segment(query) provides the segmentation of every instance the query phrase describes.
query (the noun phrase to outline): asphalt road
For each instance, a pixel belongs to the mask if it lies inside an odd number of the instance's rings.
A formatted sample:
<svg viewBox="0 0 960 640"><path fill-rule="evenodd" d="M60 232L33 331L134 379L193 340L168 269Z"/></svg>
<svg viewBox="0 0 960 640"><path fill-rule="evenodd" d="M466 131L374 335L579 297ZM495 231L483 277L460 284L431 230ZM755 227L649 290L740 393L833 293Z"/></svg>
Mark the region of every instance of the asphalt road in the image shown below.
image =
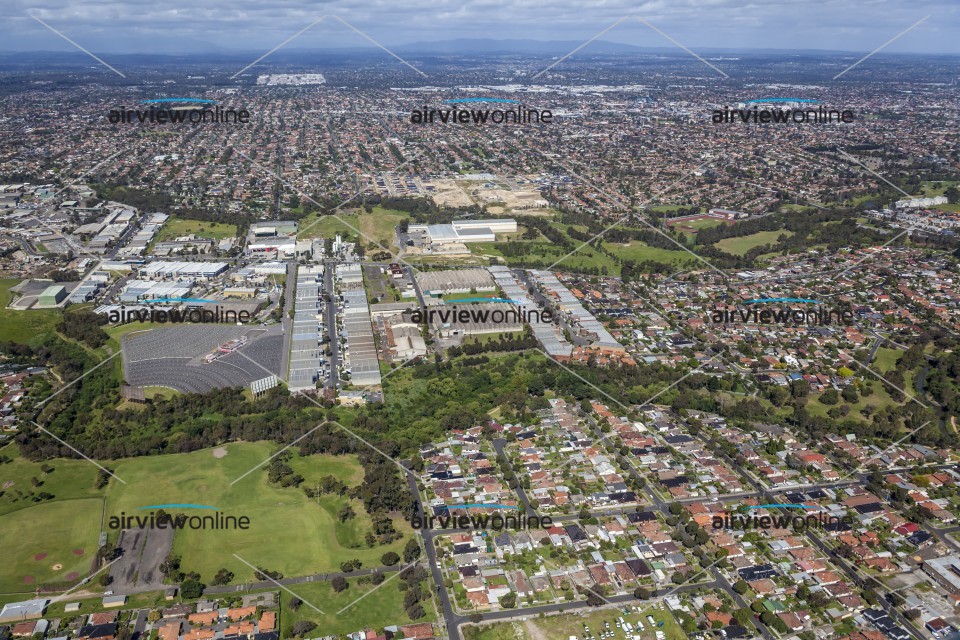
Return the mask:
<svg viewBox="0 0 960 640"><path fill-rule="evenodd" d="M529 499L524 489L519 483L519 477L514 469L514 473L518 479L518 483L516 487L517 492L525 506L526 512L528 516L534 516L538 515L535 509ZM500 456L507 460L509 466L509 459L504 450L504 445L508 444L505 439L493 439L493 446L497 455Z"/></svg>
<svg viewBox="0 0 960 640"><path fill-rule="evenodd" d="M335 261L326 261L324 265L324 282L323 291L327 294L324 298L327 331L331 353L328 363L329 373L327 387L335 389L339 388L340 379L339 375L340 353L339 348L340 344L336 321L337 299L336 301L334 282Z"/></svg>
<svg viewBox="0 0 960 640"><path fill-rule="evenodd" d="M455 613L449 594L444 585L444 578L441 571L434 543L434 533L431 529L423 528L418 531L423 539L425 551L434 583L437 589L437 594L440 601L442 613L447 630L449 640L461 640L459 626L468 619ZM405 474L409 488L415 499L419 514L427 514L422 503L416 480L410 473Z"/></svg>
<svg viewBox="0 0 960 640"><path fill-rule="evenodd" d="M836 556L824 541L816 534L812 528L806 528L805 534L818 548L824 555L830 558L833 563L840 567L853 583L858 584L863 583L857 570L840 557ZM783 502L776 495L754 480L752 476L744 471L729 457L721 453L720 457L724 459L731 468L736 470L760 493L761 497L769 503L773 504ZM893 619L907 630L913 637L923 640L923 636L917 634L914 629L884 597L878 598L878 603L887 613ZM857 478L853 483L862 483L862 479ZM760 621L755 621L758 625Z"/></svg>
<svg viewBox="0 0 960 640"><path fill-rule="evenodd" d="M297 265L296 261L287 261L286 281L284 291L284 306L281 312L281 325L284 335L284 346L282 350L280 376L283 380L288 381L289 375L289 360L292 343L293 325L293 320L290 316L290 312L293 308L295 297Z"/></svg>

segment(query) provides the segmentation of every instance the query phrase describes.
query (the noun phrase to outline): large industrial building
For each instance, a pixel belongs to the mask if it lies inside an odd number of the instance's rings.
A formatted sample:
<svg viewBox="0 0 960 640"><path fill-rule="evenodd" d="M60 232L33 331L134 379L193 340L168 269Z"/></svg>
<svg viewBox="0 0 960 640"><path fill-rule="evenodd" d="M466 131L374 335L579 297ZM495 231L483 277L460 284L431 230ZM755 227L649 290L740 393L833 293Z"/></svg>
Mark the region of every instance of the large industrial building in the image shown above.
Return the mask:
<svg viewBox="0 0 960 640"><path fill-rule="evenodd" d="M561 316L567 320L574 329L592 341L592 347L602 350L619 353L625 351L624 347L619 343L593 315L582 306L577 298L551 272L539 270L531 270L531 274L543 290L547 297L553 301Z"/></svg>
<svg viewBox="0 0 960 640"><path fill-rule="evenodd" d="M48 287L39 295L37 305L41 307L52 307L56 306L66 298L67 294L65 287L61 285L52 285Z"/></svg>
<svg viewBox="0 0 960 640"><path fill-rule="evenodd" d="M570 356L574 347L565 338L562 332L553 322L542 319L539 306L529 298L526 288L506 266L495 265L487 268L489 272L503 293L504 298L512 300L519 310L528 311L529 325L535 337L549 356L557 358Z"/></svg>
<svg viewBox="0 0 960 640"><path fill-rule="evenodd" d="M952 594L960 594L960 556L956 555L934 558L925 561L922 566L923 570L939 585Z"/></svg>
<svg viewBox="0 0 960 640"><path fill-rule="evenodd" d="M409 225L407 232L425 234L429 245L438 245L485 242L495 242L496 234L513 233L517 231L517 224L514 219L506 218L504 219L465 220L455 221L449 224L423 225Z"/></svg>
<svg viewBox="0 0 960 640"><path fill-rule="evenodd" d="M229 266L227 262L196 262L162 261L157 260L141 266L137 269L140 277L151 280L206 279L214 278L227 270Z"/></svg>
<svg viewBox="0 0 960 640"><path fill-rule="evenodd" d="M497 290L493 279L487 271L479 268L435 271L421 271L415 275L422 292L426 296L436 296L459 293L478 292L489 292Z"/></svg>
<svg viewBox="0 0 960 640"><path fill-rule="evenodd" d="M296 237L298 226L295 221L272 221L251 224L247 237L246 254L251 257L262 257L274 259L295 255L297 242Z"/></svg>
<svg viewBox="0 0 960 640"><path fill-rule="evenodd" d="M336 267L336 274L343 306L342 313L342 328L340 334L344 367L349 370L350 384L358 386L379 385L381 381L379 362L372 328L370 311L367 301L360 263L341 264Z"/></svg>
<svg viewBox="0 0 960 640"><path fill-rule="evenodd" d="M288 382L288 388L292 392L314 389L320 377L324 360L323 334L325 330L323 318L323 306L321 293L324 270L323 266L302 267L298 270L295 294Z"/></svg>

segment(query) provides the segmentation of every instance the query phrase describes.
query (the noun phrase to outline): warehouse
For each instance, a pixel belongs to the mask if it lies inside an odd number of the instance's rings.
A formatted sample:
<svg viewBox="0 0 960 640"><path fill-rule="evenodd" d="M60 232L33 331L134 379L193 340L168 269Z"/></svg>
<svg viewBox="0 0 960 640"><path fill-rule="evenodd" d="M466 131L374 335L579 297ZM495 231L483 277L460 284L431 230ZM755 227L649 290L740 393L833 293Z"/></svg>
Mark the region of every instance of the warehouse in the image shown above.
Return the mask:
<svg viewBox="0 0 960 640"><path fill-rule="evenodd" d="M409 225L408 232L412 234L424 234L429 245L442 245L466 243L491 242L496 241L496 234L513 233L517 231L517 224L514 219L507 218L503 219L467 220L458 220L448 224L424 225Z"/></svg>
<svg viewBox="0 0 960 640"><path fill-rule="evenodd" d="M435 296L458 293L481 292L489 292L497 290L493 279L485 269L461 269L459 270L451 270L420 272L416 275L417 281L424 295Z"/></svg>
<svg viewBox="0 0 960 640"><path fill-rule="evenodd" d="M119 295L120 303L135 303L143 300L177 298L184 298L188 296L193 287L193 281L161 282L142 280L130 280Z"/></svg>
<svg viewBox="0 0 960 640"><path fill-rule="evenodd" d="M38 306L43 307L52 307L56 306L66 298L67 293L65 287L61 285L51 285L44 290L40 295L38 299Z"/></svg>
<svg viewBox="0 0 960 640"><path fill-rule="evenodd" d="M139 275L150 280L163 280L193 278L202 279L214 278L227 270L229 265L224 262L190 262L168 261L155 261L139 267Z"/></svg>
<svg viewBox="0 0 960 640"><path fill-rule="evenodd" d="M367 301L360 264L341 264L336 267L336 274L343 302L341 314L343 327L340 333L343 361L344 366L349 374L350 384L358 386L377 385L381 383L379 363L371 322L370 310Z"/></svg>

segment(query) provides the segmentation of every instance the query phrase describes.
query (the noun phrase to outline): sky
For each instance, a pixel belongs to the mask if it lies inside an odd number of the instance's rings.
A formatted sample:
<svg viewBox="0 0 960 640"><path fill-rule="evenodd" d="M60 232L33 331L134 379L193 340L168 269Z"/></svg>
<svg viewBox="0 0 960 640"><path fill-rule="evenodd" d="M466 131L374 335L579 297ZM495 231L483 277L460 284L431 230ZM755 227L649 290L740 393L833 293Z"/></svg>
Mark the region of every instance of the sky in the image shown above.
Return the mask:
<svg viewBox="0 0 960 640"><path fill-rule="evenodd" d="M867 53L899 35L883 52L960 54L960 0L655 0L485 0L465 1L443 0L329 0L0 0L0 51L64 51L76 49L30 16L38 18L93 53L267 52L326 15L339 17L385 47L464 38L523 39L576 42L589 40L624 16L639 16L671 38L694 51L715 48L740 50L760 48L838 50ZM342 23L327 17L284 45L291 48L332 48L372 46L368 40ZM674 47L666 37L640 22L628 20L604 33L601 40L651 47ZM923 23L900 35L922 19Z"/></svg>

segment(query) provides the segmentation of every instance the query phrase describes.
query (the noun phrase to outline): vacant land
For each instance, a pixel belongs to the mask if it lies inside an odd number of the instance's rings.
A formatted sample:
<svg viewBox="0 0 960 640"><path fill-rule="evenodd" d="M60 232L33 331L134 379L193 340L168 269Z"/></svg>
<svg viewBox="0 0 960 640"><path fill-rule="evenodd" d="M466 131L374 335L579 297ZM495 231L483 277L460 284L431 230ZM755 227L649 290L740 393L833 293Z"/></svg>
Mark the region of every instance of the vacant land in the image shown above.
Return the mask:
<svg viewBox="0 0 960 640"><path fill-rule="evenodd" d="M400 211L377 206L372 208L372 213L362 213L359 217L359 228L363 235L364 243L377 243L387 249L394 249L395 229L402 220L409 220L410 214Z"/></svg>
<svg viewBox="0 0 960 640"><path fill-rule="evenodd" d="M359 220L357 215L339 212L335 215L322 216L318 214L312 214L300 221L297 239L324 238L333 238L338 234L353 238L358 238Z"/></svg>
<svg viewBox="0 0 960 640"><path fill-rule="evenodd" d="M199 238L218 240L237 236L237 225L215 222L184 219L170 217L157 236L157 241L165 241L192 234Z"/></svg>
<svg viewBox="0 0 960 640"><path fill-rule="evenodd" d="M43 344L45 338L53 331L63 312L55 309L49 309L18 311L6 308L13 296L9 289L22 281L18 278L0 279L0 341L10 341L29 344L36 346Z"/></svg>
<svg viewBox="0 0 960 640"><path fill-rule="evenodd" d="M728 238L719 241L715 244L721 250L731 254L739 255L743 255L752 249L767 244L771 245L776 244L778 236L784 234L792 236L793 232L783 230L781 231L761 231L747 236Z"/></svg>

